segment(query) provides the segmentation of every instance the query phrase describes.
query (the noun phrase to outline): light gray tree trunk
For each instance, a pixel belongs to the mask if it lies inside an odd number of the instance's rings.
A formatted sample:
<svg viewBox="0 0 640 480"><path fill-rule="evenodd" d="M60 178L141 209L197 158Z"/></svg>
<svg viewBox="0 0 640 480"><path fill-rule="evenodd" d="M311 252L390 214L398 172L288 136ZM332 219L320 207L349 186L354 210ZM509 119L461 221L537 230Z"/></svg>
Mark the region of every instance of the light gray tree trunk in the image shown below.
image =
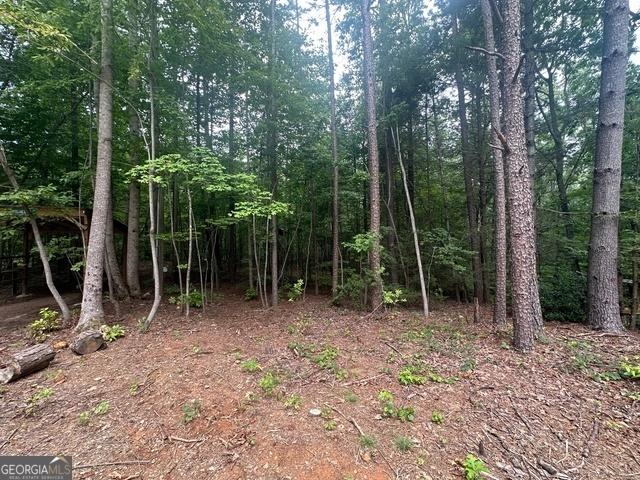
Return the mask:
<svg viewBox="0 0 640 480"><path fill-rule="evenodd" d="M373 44L371 32L370 0L361 0L361 13L363 24L363 72L364 76L367 131L369 177L370 214L369 229L373 236L373 244L369 256L369 265L373 279L370 297L370 302L373 309L378 308L382 303L381 255L380 246L380 204L379 167L377 133L375 74L373 54Z"/></svg>
<svg viewBox="0 0 640 480"><path fill-rule="evenodd" d="M275 81L276 43L276 4L275 0L271 0L270 10L271 20L270 26L271 30L270 34L271 50L269 59L270 77L269 106L267 142L267 152L269 159L271 178L271 185L273 200L275 201L277 197L277 188L278 184L277 169L277 146L276 115L275 92L273 82ZM275 308L278 304L278 279L279 275L278 260L278 225L276 216L274 215L271 220L271 305Z"/></svg>
<svg viewBox="0 0 640 480"><path fill-rule="evenodd" d="M105 257L109 267L109 274L113 283L115 298L119 299L123 299L129 296L126 285L122 277L120 268L117 257L114 238L113 215L113 197L110 195L108 207L105 235Z"/></svg>
<svg viewBox="0 0 640 480"><path fill-rule="evenodd" d="M113 75L112 68L112 0L101 0L101 65L99 98L98 143L92 218L87 253L83 294L80 317L75 331L81 331L101 326L104 319L104 314L102 302L106 231L111 190L112 130L113 123L112 112L113 105L112 94Z"/></svg>
<svg viewBox="0 0 640 480"><path fill-rule="evenodd" d="M489 89L490 115L492 132L491 139L494 168L494 217L495 227L494 238L496 281L495 292L495 299L493 315L494 324L498 327L506 326L506 272L507 264L506 257L507 253L506 236L506 217L504 167L502 150L499 144L498 133L501 129L500 120L500 96L499 83L495 55L486 54ZM495 53L495 44L491 6L488 0L481 0L481 5L485 36L485 49L491 53Z"/></svg>
<svg viewBox="0 0 640 480"><path fill-rule="evenodd" d="M519 70L521 51L520 4L520 0L506 0L504 6L504 40L503 44L505 93L504 98L504 135L506 144L507 188L507 202L509 226L509 237L511 249L511 277L514 326L514 345L517 350L526 352L533 348L536 334L542 331L542 317L539 297L536 267L536 241L531 182L527 155L524 125L522 86L519 76Z"/></svg>
<svg viewBox="0 0 640 480"><path fill-rule="evenodd" d="M625 80L628 58L629 0L604 0L604 34L598 120L593 188L592 221L589 250L588 281L588 324L595 329L614 332L622 330L617 283L618 251L618 231L625 97Z"/></svg>

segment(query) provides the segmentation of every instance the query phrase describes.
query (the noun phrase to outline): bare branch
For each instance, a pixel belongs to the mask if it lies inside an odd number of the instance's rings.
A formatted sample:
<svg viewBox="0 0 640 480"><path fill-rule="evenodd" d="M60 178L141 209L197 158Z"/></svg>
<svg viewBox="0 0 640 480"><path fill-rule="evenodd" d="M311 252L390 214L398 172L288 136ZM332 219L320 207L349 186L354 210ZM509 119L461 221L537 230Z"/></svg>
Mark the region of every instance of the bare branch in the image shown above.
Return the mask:
<svg viewBox="0 0 640 480"><path fill-rule="evenodd" d="M502 60L504 60L504 56L500 53L496 51L491 52L485 49L486 48L471 46L464 47L470 50L475 51L482 53L486 55L493 56L500 58Z"/></svg>

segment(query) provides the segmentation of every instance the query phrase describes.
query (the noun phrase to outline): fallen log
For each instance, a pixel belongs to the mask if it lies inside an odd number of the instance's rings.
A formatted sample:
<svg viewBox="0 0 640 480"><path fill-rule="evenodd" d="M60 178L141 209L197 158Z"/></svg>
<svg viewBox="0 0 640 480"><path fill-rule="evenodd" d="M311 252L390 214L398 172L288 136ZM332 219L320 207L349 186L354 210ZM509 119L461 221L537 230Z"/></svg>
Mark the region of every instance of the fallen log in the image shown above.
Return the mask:
<svg viewBox="0 0 640 480"><path fill-rule="evenodd" d="M7 383L43 369L47 367L55 356L55 352L49 344L44 343L35 345L24 350L17 352L11 356L6 367L0 371L0 383Z"/></svg>
<svg viewBox="0 0 640 480"><path fill-rule="evenodd" d="M92 353L102 348L105 344L101 332L97 330L88 330L79 334L70 345L71 350L78 355L84 355Z"/></svg>

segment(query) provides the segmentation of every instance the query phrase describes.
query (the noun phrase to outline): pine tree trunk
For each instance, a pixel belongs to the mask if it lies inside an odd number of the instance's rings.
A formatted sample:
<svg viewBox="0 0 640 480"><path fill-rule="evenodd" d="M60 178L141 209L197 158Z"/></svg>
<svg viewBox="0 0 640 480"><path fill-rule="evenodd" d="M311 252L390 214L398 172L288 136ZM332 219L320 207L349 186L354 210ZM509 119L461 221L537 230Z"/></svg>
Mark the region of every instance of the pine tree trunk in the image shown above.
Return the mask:
<svg viewBox="0 0 640 480"><path fill-rule="evenodd" d="M511 276L514 329L514 345L517 350L528 352L533 348L536 334L542 332L542 318L539 298L536 268L536 243L531 183L525 138L522 87L518 73L521 53L520 42L520 0L506 0L504 6L504 40L503 44L505 93L504 100L504 136L506 141L507 189L507 199L511 261Z"/></svg>
<svg viewBox="0 0 640 480"><path fill-rule="evenodd" d="M112 110L113 106L112 95L113 74L112 69L112 0L101 0L101 66L99 99L98 144L92 218L88 245L81 312L76 330L81 331L100 326L104 319L104 314L102 302L106 231L111 190L112 130L113 123Z"/></svg>
<svg viewBox="0 0 640 480"><path fill-rule="evenodd" d="M469 143L469 134L466 107L464 84L461 61L461 53L458 48L456 55L455 68L454 75L457 89L458 101L458 111L460 122L461 145L468 220L470 242L473 251L472 264L474 283L474 296L483 302L484 296L484 287L482 274L481 251L480 238L478 226L478 217L474 179L473 161ZM458 19L454 17L453 22L453 34L457 41L459 36L458 27Z"/></svg>
<svg viewBox="0 0 640 480"><path fill-rule="evenodd" d="M329 0L325 0L325 10L327 29L328 57L329 67L329 82L330 110L331 116L330 121L332 156L332 163L333 167L332 172L332 296L336 297L338 290L339 260L339 229L340 225L339 210L339 172L337 146L336 115L335 83L331 21Z"/></svg>
<svg viewBox="0 0 640 480"><path fill-rule="evenodd" d="M617 278L618 256L618 229L624 118L625 96L625 79L628 56L629 0L604 0L604 35L595 162L593 186L592 222L589 249L588 282L588 315L589 325L595 329L614 332L623 330L618 300Z"/></svg>
<svg viewBox="0 0 640 480"><path fill-rule="evenodd" d="M500 96L498 75L496 65L496 57L492 55L486 55L488 77L491 127L491 140L493 157L494 181L494 219L495 225L494 240L496 277L495 300L493 315L494 324L502 329L506 324L506 270L507 266L506 259L507 250L506 239L506 218L504 168L503 157L497 132L501 130L500 119ZM495 42L493 30L493 19L489 0L481 0L482 14L485 33L485 49L489 52L495 52Z"/></svg>
<svg viewBox="0 0 640 480"><path fill-rule="evenodd" d="M128 298L129 294L122 276L116 252L114 234L113 221L113 198L109 197L105 235L105 258L108 263L110 276L112 280L115 291L115 297L118 299L123 299Z"/></svg>
<svg viewBox="0 0 640 480"><path fill-rule="evenodd" d="M380 237L380 203L379 180L379 168L377 134L375 77L375 70L373 60L373 44L371 32L370 0L362 0L361 7L361 12L363 24L363 65L365 89L365 96L367 127L369 179L370 209L370 224L369 229L373 236L373 242L369 257L369 265L373 279L370 298L370 303L373 309L382 304L382 291Z"/></svg>

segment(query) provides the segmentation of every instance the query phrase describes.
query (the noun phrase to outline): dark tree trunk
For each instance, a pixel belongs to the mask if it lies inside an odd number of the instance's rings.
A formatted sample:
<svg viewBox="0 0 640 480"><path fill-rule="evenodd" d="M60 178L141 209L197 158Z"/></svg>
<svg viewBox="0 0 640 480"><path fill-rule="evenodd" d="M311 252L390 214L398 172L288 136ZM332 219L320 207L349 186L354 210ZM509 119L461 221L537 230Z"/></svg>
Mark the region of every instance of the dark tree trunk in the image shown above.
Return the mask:
<svg viewBox="0 0 640 480"><path fill-rule="evenodd" d="M464 84L461 61L462 62L460 49L456 52L455 71L455 79L458 97L458 111L460 122L461 144L468 221L470 242L473 251L472 264L474 283L474 296L480 300L484 300L484 289L482 271L480 237L479 233L475 183L474 178L473 158L470 150L469 139L469 133L467 117ZM458 39L459 35L458 28L458 19L454 17L452 26L454 38Z"/></svg>
<svg viewBox="0 0 640 480"><path fill-rule="evenodd" d="M375 72L373 54L373 44L371 32L370 0L361 0L361 12L363 24L363 69L365 88L365 96L367 127L370 206L370 223L369 230L373 235L373 243L369 257L369 265L373 279L370 298L372 308L377 308L382 302L382 287L380 249L380 203L379 180L379 168L377 134Z"/></svg>
<svg viewBox="0 0 640 480"><path fill-rule="evenodd" d="M535 138L535 100L536 96L535 91L536 69L533 40L534 34L534 0L523 0L523 36L522 43L524 50L524 63L523 86L525 95L524 104L524 117L527 155L531 179L532 190L534 185L536 151ZM535 196L531 197L535 200Z"/></svg>
<svg viewBox="0 0 640 480"><path fill-rule="evenodd" d="M618 256L618 231L625 97L625 81L628 58L629 0L604 0L604 34L597 135L593 188L592 222L589 249L588 282L588 315L589 325L595 329L614 332L623 330L618 300L617 278Z"/></svg>
<svg viewBox="0 0 640 480"><path fill-rule="evenodd" d="M507 250L506 237L506 228L504 166L502 153L497 132L501 130L500 121L500 98L499 83L496 65L496 58L493 54L486 56L488 74L491 128L491 141L493 156L494 184L494 217L495 227L494 240L496 277L495 300L493 315L494 324L499 327L506 326L506 270L507 266L506 259ZM493 19L489 0L481 0L482 14L485 33L485 49L489 52L495 52L495 42L493 30Z"/></svg>
<svg viewBox="0 0 640 480"><path fill-rule="evenodd" d="M521 53L520 42L520 0L506 0L504 6L504 39L503 44L505 93L504 98L504 133L507 151L506 160L507 172L507 199L511 261L511 277L514 326L514 345L517 350L530 351L533 347L536 334L542 331L542 318L539 298L536 268L536 243L531 183L525 138L522 87L518 74Z"/></svg>

